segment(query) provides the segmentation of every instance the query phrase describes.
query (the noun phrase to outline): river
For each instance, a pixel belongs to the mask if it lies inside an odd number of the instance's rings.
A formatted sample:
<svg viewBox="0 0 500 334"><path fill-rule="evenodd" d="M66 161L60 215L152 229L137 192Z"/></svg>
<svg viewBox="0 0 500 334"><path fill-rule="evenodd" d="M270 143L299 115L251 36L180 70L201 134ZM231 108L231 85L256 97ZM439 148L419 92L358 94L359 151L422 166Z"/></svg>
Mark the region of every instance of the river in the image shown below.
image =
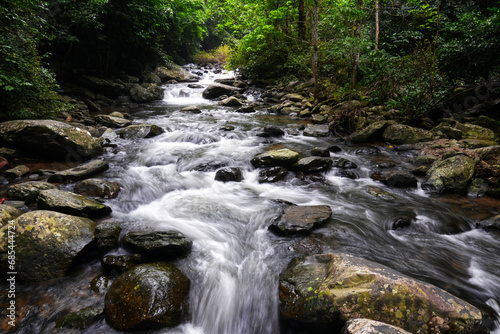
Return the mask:
<svg viewBox="0 0 500 334"><path fill-rule="evenodd" d="M190 306L190 320L177 327L151 331L147 333L222 334L274 334L280 332L278 313L278 276L292 257L323 252L344 252L381 263L413 277L432 283L480 307L499 310L500 296L500 235L475 228L477 221L500 214L500 202L489 198L474 199L461 196L432 196L419 189L391 189L369 178L371 172L391 165L404 167L415 155L411 152L398 152L386 146L369 147L349 144L337 137L317 138L304 136L300 133L276 138L263 138L256 135L261 127L273 125L283 128L303 125L305 121L270 114L263 109L251 114L236 113L234 108L220 106L201 97L203 88L189 88L187 84L166 85L164 101L138 107L130 111L134 123L153 123L165 129L165 133L154 138L137 140L114 139L118 147L107 152L103 157L111 166L103 177L121 184L121 192L117 198L106 202L113 210L113 219L123 227L123 233L140 230L172 230L181 232L193 241L193 251L185 258L174 262L191 279ZM84 330L55 329L55 320L67 309L76 310L102 302L102 296L96 296L88 287L90 280L102 271L98 260L76 269L65 278L36 286L21 286L21 295L39 295L38 302L13 333L82 333L105 334L118 333L101 320ZM287 147L305 156L315 147L326 147L336 145L342 150L330 156L347 158L357 164L356 179L342 177L336 168L324 173L324 183L298 179L291 173L286 180L275 183L258 183L258 172L250 163L251 158L270 147L278 148ZM333 221L305 237L279 237L269 231L268 226L279 213L277 200L285 200L300 205L329 205L333 212ZM220 182L213 180L218 166L242 167L244 178L242 182ZM391 224L399 216L414 216L410 228L391 230ZM396 199L379 198L366 190L375 187L391 193ZM199 84L206 86L216 78L230 75L207 72ZM202 111L199 115L182 112L181 108L195 104ZM109 254L128 254L121 247ZM33 297L27 298L26 304L33 302ZM228 124L235 129L228 132Z"/></svg>

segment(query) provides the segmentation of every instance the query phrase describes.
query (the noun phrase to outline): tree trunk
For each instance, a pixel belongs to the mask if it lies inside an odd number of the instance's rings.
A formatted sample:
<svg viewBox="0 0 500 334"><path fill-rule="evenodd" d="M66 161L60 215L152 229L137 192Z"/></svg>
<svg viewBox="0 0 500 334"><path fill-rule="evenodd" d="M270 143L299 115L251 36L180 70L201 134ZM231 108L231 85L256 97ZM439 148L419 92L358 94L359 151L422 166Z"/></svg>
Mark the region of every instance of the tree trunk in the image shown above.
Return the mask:
<svg viewBox="0 0 500 334"><path fill-rule="evenodd" d="M375 1L375 50L378 50L379 46L379 1Z"/></svg>
<svg viewBox="0 0 500 334"><path fill-rule="evenodd" d="M318 59L318 31L319 11L319 7L318 0L314 0L314 7L312 8L311 23L311 31L312 53L313 53L312 58L312 69L314 81L314 99L316 103L319 97L318 76L318 66L319 68Z"/></svg>
<svg viewBox="0 0 500 334"><path fill-rule="evenodd" d="M305 14L305 1L303 0L299 0L299 11L298 16L299 14L298 21L298 29L299 39L304 40L305 40L306 36L306 32L305 19L306 21Z"/></svg>

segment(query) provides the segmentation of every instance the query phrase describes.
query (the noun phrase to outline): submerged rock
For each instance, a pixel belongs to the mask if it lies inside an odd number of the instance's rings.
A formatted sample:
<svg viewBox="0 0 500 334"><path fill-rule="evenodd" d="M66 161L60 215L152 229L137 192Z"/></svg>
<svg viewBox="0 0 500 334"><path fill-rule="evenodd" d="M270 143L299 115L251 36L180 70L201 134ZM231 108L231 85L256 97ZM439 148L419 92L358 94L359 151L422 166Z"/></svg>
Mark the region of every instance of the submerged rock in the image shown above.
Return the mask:
<svg viewBox="0 0 500 334"><path fill-rule="evenodd" d="M27 203L32 203L36 201L39 195L40 191L52 189L58 189L55 185L47 182L33 181L29 181L27 182L21 183L10 186L7 190L7 197L11 199L17 200L21 200Z"/></svg>
<svg viewBox="0 0 500 334"><path fill-rule="evenodd" d="M88 160L103 153L103 149L93 137L86 131L62 122L47 120L19 120L0 123L0 141L5 145L20 149L26 155L40 157L57 160L78 159Z"/></svg>
<svg viewBox="0 0 500 334"><path fill-rule="evenodd" d="M111 214L111 208L90 198L72 193L55 189L47 190L41 191L37 201L38 209L43 210L50 210L73 215L93 218L102 217Z"/></svg>
<svg viewBox="0 0 500 334"><path fill-rule="evenodd" d="M18 278L23 281L32 282L47 280L62 277L71 265L76 256L90 245L94 238L96 224L90 219L72 216L52 211L31 211L20 216L13 222L16 229L16 261L15 266ZM8 226L4 226L0 231L0 251L2 272L12 271L6 269L9 248L7 240Z"/></svg>
<svg viewBox="0 0 500 334"><path fill-rule="evenodd" d="M76 181L85 179L105 171L109 168L109 164L107 162L100 160L95 160L85 164L69 169L57 172L53 174L48 178L47 182L61 183L67 181Z"/></svg>
<svg viewBox="0 0 500 334"><path fill-rule="evenodd" d="M413 279L382 265L346 254L322 254L293 259L280 275L279 284L279 308L281 316L291 323L336 324L352 319L365 318L383 322L406 330L414 334L427 333L482 333L482 315L480 310L464 301L430 284Z"/></svg>
<svg viewBox="0 0 500 334"><path fill-rule="evenodd" d="M306 233L329 220L332 214L331 208L326 205L319 205L317 206L293 206L285 207L283 214L272 223L269 227L269 229L276 233L284 235L299 234Z"/></svg>
<svg viewBox="0 0 500 334"><path fill-rule="evenodd" d="M157 257L161 257L167 259L171 259L183 256L189 253L192 247L192 241L186 238L182 233L170 231L154 231L152 232L129 232L123 239L123 244L131 250L146 256Z"/></svg>
<svg viewBox="0 0 500 334"><path fill-rule="evenodd" d="M190 281L177 267L168 263L157 262L139 265L128 271L117 278L110 287L105 297L105 314L107 322L114 328L121 331L130 330L144 330L161 328L180 324L183 318L187 313L187 299L190 287Z"/></svg>

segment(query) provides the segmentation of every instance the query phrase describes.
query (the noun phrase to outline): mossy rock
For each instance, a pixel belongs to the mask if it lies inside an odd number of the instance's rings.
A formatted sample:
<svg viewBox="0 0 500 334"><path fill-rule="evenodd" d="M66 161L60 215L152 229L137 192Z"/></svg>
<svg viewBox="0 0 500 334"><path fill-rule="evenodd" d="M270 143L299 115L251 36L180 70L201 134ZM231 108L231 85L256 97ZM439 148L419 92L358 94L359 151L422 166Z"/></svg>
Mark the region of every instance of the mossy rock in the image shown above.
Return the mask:
<svg viewBox="0 0 500 334"><path fill-rule="evenodd" d="M181 233L173 231L152 231L150 232L131 232L125 235L123 239L123 244L128 248L145 256L160 257L164 259L171 259L183 256L189 253L192 247L192 241L188 239Z"/></svg>
<svg viewBox="0 0 500 334"><path fill-rule="evenodd" d="M101 203L87 197L69 192L54 189L52 190L45 190L40 192L37 202L38 209L43 210L50 210L73 215L94 218L106 216L111 213L111 208Z"/></svg>
<svg viewBox="0 0 500 334"><path fill-rule="evenodd" d="M51 183L36 181L30 181L21 183L10 186L7 190L7 194L8 198L16 200L21 200L27 203L31 203L36 201L39 195L40 191L52 189L57 189L57 187Z"/></svg>
<svg viewBox="0 0 500 334"><path fill-rule="evenodd" d="M16 259L15 268L18 278L22 281L33 282L47 280L62 277L71 265L76 257L88 246L93 242L96 224L90 219L72 216L52 211L31 211L20 216L13 222L16 229ZM8 237L9 225L5 225L0 231L0 251L2 272L13 271L8 269Z"/></svg>
<svg viewBox="0 0 500 334"><path fill-rule="evenodd" d="M364 318L383 322L406 330L415 334L435 332L458 333L482 333L482 315L479 309L441 289L430 284L413 279L382 265L346 254L321 254L293 259L280 275L279 282L279 308L281 316L289 322L297 324L336 324L345 322L351 319Z"/></svg>
<svg viewBox="0 0 500 334"><path fill-rule="evenodd" d="M383 132L382 137L383 141L389 142L395 144L412 144L432 140L433 136L432 132L422 129L400 124L389 125Z"/></svg>
<svg viewBox="0 0 500 334"><path fill-rule="evenodd" d="M134 267L117 278L110 287L105 297L105 313L106 319L110 326L120 331L131 330L144 330L175 326L180 324L187 312L187 298L190 287L190 280L176 267L171 263L157 262L156 263L142 264Z"/></svg>
<svg viewBox="0 0 500 334"><path fill-rule="evenodd" d="M464 139L473 139L489 141L495 141L498 139L493 130L478 125L470 124L460 124L456 127L462 132Z"/></svg>
<svg viewBox="0 0 500 334"><path fill-rule="evenodd" d="M3 204L4 205L0 205L0 227L6 224L23 214L23 212L16 208L12 206Z"/></svg>
<svg viewBox="0 0 500 334"><path fill-rule="evenodd" d="M428 178L424 182L421 188L429 192L438 193L462 193L466 191L468 186L474 175L476 164L470 157L463 155L457 155L450 158L434 163L427 173Z"/></svg>
<svg viewBox="0 0 500 334"><path fill-rule="evenodd" d="M100 179L96 179L92 178L78 182L75 186L73 191L78 194L86 196L101 198L109 198L107 199L116 198L118 195L120 190L120 186L115 182L108 181Z"/></svg>
<svg viewBox="0 0 500 334"><path fill-rule="evenodd" d="M278 150L272 150L258 155L253 158L251 162L254 167L270 167L281 166L286 168L291 166L298 161L299 157L298 153L289 149L282 149Z"/></svg>
<svg viewBox="0 0 500 334"><path fill-rule="evenodd" d="M377 121L370 124L364 128L355 132L351 136L351 141L354 143L361 143L366 142L370 139L374 139L381 135L384 130L391 125L397 124L393 121L381 120L383 121Z"/></svg>

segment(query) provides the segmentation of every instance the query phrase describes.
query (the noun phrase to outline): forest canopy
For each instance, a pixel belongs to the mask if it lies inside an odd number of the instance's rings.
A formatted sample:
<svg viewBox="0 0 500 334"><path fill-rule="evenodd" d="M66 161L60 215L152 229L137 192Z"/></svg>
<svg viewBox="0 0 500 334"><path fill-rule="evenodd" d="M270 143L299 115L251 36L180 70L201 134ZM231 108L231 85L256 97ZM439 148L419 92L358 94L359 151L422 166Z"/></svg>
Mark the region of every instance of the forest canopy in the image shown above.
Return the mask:
<svg viewBox="0 0 500 334"><path fill-rule="evenodd" d="M59 107L57 97L57 82L70 81L83 74L112 77L120 73L136 75L159 64L167 65L192 61L199 50L208 51L224 43L232 49L228 66L249 78L260 80L307 80L314 78L323 94L342 96L361 90L376 103L385 103L410 113L420 114L436 105L447 93L446 87L490 79L498 74L500 67L500 1L484 0L451 1L447 0L138 0L4 0L0 5L0 113L3 118L47 117Z"/></svg>

